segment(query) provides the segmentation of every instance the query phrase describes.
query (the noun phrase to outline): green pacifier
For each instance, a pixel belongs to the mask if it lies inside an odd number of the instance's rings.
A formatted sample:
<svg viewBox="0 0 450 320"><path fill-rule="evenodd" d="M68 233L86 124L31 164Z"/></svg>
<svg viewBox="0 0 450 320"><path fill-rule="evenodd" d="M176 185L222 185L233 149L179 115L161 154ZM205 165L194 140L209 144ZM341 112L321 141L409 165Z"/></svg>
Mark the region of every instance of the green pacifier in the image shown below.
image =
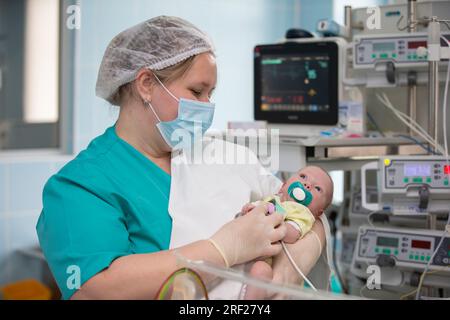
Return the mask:
<svg viewBox="0 0 450 320"><path fill-rule="evenodd" d="M297 202L305 206L308 206L311 202L313 198L313 197L310 191L305 188L299 181L293 183L289 186L288 191L289 196L295 200Z"/></svg>

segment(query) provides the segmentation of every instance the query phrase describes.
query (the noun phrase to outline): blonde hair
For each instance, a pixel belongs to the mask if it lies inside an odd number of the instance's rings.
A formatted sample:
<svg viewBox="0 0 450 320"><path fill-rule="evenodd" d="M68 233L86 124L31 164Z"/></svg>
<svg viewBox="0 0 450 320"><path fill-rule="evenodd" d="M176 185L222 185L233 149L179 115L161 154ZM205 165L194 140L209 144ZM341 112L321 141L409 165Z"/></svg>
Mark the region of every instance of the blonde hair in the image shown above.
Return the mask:
<svg viewBox="0 0 450 320"><path fill-rule="evenodd" d="M168 84L184 76L192 66L194 61L197 56L192 56L179 63L160 70L151 70L160 80L164 84ZM134 81L130 82L120 86L113 98L113 103L120 106L125 101L130 98L137 98L138 96L136 92L135 93ZM212 52L208 52L212 54Z"/></svg>

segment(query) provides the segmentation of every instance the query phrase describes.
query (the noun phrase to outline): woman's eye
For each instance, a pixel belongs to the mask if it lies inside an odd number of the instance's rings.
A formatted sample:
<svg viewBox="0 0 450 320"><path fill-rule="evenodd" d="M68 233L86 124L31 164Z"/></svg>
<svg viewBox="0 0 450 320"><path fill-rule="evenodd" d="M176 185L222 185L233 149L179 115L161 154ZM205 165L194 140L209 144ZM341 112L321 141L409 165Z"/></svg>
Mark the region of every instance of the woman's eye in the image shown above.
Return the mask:
<svg viewBox="0 0 450 320"><path fill-rule="evenodd" d="M321 192L322 189L320 188L322 187L316 186L315 189L319 192Z"/></svg>
<svg viewBox="0 0 450 320"><path fill-rule="evenodd" d="M191 92L197 97L201 95L201 92L193 89L191 89Z"/></svg>

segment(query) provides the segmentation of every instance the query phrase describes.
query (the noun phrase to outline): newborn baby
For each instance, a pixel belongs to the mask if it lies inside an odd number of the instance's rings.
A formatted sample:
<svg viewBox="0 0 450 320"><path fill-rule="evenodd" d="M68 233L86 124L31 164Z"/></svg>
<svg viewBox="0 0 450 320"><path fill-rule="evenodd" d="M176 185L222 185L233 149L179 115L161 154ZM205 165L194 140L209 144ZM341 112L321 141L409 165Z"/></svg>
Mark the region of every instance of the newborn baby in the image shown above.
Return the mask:
<svg viewBox="0 0 450 320"><path fill-rule="evenodd" d="M313 166L307 166L291 177L284 183L277 194L261 201L266 202L271 202L275 207L275 214L283 214L287 223L287 232L283 241L286 243L293 243L307 234L311 229L316 219L322 215L324 211L331 203L333 195L333 183L331 178L326 171L319 167ZM251 268L250 273L251 276L268 280L272 279L271 259L266 259L268 260L255 262ZM265 290L255 287L247 286L244 298L247 299L256 300L265 298ZM242 214L246 214L261 202L259 202L249 203L242 208ZM282 252L279 254L286 254Z"/></svg>

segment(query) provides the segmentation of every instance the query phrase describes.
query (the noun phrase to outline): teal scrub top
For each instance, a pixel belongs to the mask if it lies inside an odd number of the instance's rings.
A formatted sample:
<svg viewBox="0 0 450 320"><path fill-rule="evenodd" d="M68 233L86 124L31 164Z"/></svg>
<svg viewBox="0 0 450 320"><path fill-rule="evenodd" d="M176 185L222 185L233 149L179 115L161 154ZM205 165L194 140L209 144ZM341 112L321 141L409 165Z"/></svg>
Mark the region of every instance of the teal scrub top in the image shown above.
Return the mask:
<svg viewBox="0 0 450 320"><path fill-rule="evenodd" d="M78 276L80 285L109 266L116 258L132 254L150 253L168 249L171 235L172 221L168 211L170 184L170 175L164 171L129 144L117 136L114 126L107 129L104 134L94 139L89 146L48 180L43 190L43 208L36 227L40 245L64 298L69 299L76 291Z"/></svg>

